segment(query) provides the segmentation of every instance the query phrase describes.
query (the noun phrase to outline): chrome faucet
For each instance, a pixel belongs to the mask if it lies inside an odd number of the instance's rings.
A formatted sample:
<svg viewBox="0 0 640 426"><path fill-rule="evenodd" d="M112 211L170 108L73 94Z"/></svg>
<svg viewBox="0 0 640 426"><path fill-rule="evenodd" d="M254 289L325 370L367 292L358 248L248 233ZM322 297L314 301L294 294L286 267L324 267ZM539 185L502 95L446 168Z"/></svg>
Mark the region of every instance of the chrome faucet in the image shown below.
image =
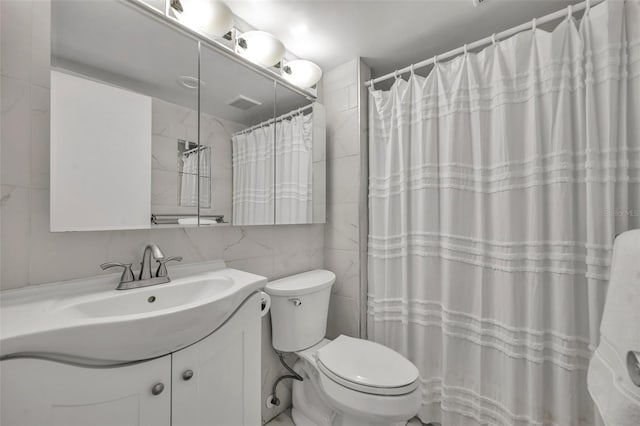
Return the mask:
<svg viewBox="0 0 640 426"><path fill-rule="evenodd" d="M131 269L132 264L112 262L102 264L101 268L105 270L112 267L123 267L123 272L117 290L125 290L171 282L166 267L166 263L172 261L182 261L182 257L178 256L166 258L160 248L155 244L149 244L144 248L143 257L139 274L137 280ZM152 256L159 264L154 278L152 271Z"/></svg>
<svg viewBox="0 0 640 426"><path fill-rule="evenodd" d="M152 270L151 257L157 260L162 260L165 258L164 254L160 248L155 244L148 244L145 248L143 253L143 257L142 261L141 268L138 280L144 280L152 278Z"/></svg>

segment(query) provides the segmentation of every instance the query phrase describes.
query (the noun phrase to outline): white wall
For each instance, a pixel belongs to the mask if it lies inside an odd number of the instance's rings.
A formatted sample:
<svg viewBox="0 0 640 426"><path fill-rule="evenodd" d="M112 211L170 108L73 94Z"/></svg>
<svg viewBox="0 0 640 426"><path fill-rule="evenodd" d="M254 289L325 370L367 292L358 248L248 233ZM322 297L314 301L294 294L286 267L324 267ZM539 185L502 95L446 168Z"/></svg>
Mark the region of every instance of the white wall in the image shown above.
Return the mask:
<svg viewBox="0 0 640 426"><path fill-rule="evenodd" d="M213 259L224 259L229 266L266 276L272 279L323 266L324 225L237 227L124 231L82 232L53 234L49 232L49 128L50 4L48 0L1 0L0 5L0 40L1 44L0 73L1 134L0 139L1 174L0 223L0 290L93 275L101 272L98 264L108 261L136 261L140 259L144 245L148 242L158 243L167 255L183 255L185 263ZM263 333L263 401L270 392L275 377L285 372L277 365L270 343L270 335ZM263 418L267 420L289 405L290 393L281 392L282 406L268 411L263 405ZM269 324L265 321L263 331L269 331Z"/></svg>

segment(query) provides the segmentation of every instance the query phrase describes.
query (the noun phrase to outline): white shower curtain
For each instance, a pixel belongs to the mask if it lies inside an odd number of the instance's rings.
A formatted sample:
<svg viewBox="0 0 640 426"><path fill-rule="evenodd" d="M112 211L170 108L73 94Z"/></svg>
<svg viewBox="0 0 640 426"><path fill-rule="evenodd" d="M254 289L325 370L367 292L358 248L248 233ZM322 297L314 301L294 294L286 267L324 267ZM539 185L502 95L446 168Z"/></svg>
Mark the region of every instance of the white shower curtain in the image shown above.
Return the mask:
<svg viewBox="0 0 640 426"><path fill-rule="evenodd" d="M312 148L313 126L312 114L298 114L289 119L285 119L277 123L276 142L276 223L283 224L308 223L312 222L313 203L312 190L312 178L313 152Z"/></svg>
<svg viewBox="0 0 640 426"><path fill-rule="evenodd" d="M248 132L235 134L232 138L233 193L233 225L261 225L274 223L274 188L273 184L274 178L274 124L269 124Z"/></svg>
<svg viewBox="0 0 640 426"><path fill-rule="evenodd" d="M198 171L198 153L195 151L182 155L183 166L180 176L181 180L180 197L180 206L187 207L198 207L198 191L200 191L200 207L205 208L211 208L211 197L210 148L200 149L200 171ZM200 175L200 188L198 188L198 175Z"/></svg>
<svg viewBox="0 0 640 426"><path fill-rule="evenodd" d="M567 18L551 33L536 29L499 42L476 54L467 54L436 66L426 79L412 74L408 81L397 80L390 91L370 92L370 211L368 337L396 349L413 361L420 370L423 403L419 415L423 421L438 421L445 425L593 425L599 421L586 387L586 368L598 338L598 329L606 290L612 243L617 232L640 226L640 2L608 1L592 8L580 23Z"/></svg>
<svg viewBox="0 0 640 426"><path fill-rule="evenodd" d="M233 224L238 225L250 225L271 224L276 223L281 224L310 223L312 219L312 180L313 152L312 148L313 126L313 115L297 114L240 134L233 135ZM275 187L274 183L274 144L276 149L275 162Z"/></svg>

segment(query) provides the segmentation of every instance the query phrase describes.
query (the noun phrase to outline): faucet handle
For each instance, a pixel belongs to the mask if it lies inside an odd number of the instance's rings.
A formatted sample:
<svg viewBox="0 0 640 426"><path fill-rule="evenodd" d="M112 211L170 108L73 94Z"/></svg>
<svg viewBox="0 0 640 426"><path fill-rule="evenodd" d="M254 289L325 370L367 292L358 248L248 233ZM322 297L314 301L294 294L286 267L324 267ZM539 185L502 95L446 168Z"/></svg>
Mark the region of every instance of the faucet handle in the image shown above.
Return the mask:
<svg viewBox="0 0 640 426"><path fill-rule="evenodd" d="M131 268L132 264L130 263L107 262L100 265L103 270L105 270L114 267L122 267L123 270L120 281L122 283L126 283L135 281L135 278Z"/></svg>
<svg viewBox="0 0 640 426"><path fill-rule="evenodd" d="M166 267L166 263L172 261L177 261L179 262L183 260L183 256L173 256L175 257L170 257L161 259L157 259L158 265L159 263L156 273L156 277L166 277L168 274Z"/></svg>

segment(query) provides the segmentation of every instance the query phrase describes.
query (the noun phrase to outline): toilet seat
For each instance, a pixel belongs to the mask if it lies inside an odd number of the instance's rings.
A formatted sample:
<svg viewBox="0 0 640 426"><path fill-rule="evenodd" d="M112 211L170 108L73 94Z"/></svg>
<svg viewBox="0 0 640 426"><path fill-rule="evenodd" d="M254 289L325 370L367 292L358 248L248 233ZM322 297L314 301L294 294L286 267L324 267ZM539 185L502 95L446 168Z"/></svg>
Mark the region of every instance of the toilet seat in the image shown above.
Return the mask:
<svg viewBox="0 0 640 426"><path fill-rule="evenodd" d="M351 390L381 396L403 395L413 392L418 386L418 370L414 365L400 354L389 348L374 342L349 337L342 335L317 350L316 355L317 365L320 372L335 382Z"/></svg>

